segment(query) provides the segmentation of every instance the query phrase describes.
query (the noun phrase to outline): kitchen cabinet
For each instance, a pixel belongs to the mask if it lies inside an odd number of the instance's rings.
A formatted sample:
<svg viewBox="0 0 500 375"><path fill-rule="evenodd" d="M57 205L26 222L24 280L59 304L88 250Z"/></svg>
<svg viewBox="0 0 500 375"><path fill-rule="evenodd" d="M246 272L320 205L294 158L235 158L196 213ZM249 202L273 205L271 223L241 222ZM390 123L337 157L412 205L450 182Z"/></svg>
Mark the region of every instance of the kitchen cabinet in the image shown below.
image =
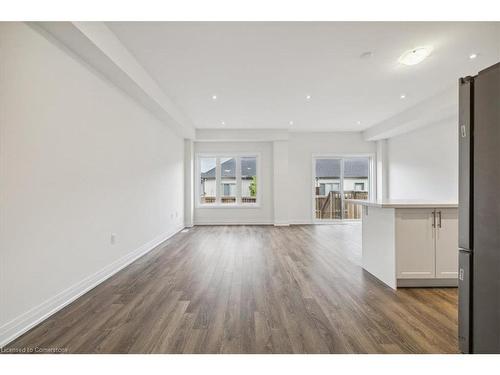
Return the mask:
<svg viewBox="0 0 500 375"><path fill-rule="evenodd" d="M436 287L457 286L458 282L458 205L454 202L399 201L394 200L378 201L365 201L352 199L347 202L363 206L362 223L362 265L364 269L392 288L405 287Z"/></svg>
<svg viewBox="0 0 500 375"><path fill-rule="evenodd" d="M458 274L458 209L442 208L434 208L432 209L396 209L396 250L397 278L402 279L424 279L433 278L456 279Z"/></svg>
<svg viewBox="0 0 500 375"><path fill-rule="evenodd" d="M436 209L436 263L436 278L444 278L457 279L458 275L458 209Z"/></svg>
<svg viewBox="0 0 500 375"><path fill-rule="evenodd" d="M398 209L395 214L396 218L395 224L396 246L396 250L397 278L434 278L436 273L435 270L436 265L435 252L435 234L433 209Z"/></svg>

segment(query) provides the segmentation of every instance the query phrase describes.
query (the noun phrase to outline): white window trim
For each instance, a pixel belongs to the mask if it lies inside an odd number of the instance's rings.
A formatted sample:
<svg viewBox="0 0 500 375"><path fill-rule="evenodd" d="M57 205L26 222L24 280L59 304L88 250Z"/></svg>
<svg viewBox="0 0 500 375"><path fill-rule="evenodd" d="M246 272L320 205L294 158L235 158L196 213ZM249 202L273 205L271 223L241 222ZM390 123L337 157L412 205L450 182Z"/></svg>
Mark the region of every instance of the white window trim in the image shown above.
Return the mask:
<svg viewBox="0 0 500 375"><path fill-rule="evenodd" d="M210 208L219 209L250 208L248 209L260 208L262 196L261 187L261 153L195 153L195 187L194 191L195 197L195 208L200 209ZM204 204L200 202L200 158L211 158L216 158L216 201L214 204L206 203ZM256 168L257 188L256 203L242 203L241 190L241 157L256 157ZM220 159L223 158L236 158L236 203L224 204L220 203L221 193L221 176Z"/></svg>
<svg viewBox="0 0 500 375"><path fill-rule="evenodd" d="M375 171L376 155L375 153L312 153L312 179L312 197L310 209L312 217L312 222L315 224L323 224L345 222L357 221L359 220L339 219L324 220L316 219L315 214L315 163L316 159L337 159L348 158L365 157L369 158L369 193L368 200L373 200L373 198L377 196L376 187L376 175ZM343 163L341 163L341 174L343 177ZM340 188L343 192L343 184L341 180Z"/></svg>

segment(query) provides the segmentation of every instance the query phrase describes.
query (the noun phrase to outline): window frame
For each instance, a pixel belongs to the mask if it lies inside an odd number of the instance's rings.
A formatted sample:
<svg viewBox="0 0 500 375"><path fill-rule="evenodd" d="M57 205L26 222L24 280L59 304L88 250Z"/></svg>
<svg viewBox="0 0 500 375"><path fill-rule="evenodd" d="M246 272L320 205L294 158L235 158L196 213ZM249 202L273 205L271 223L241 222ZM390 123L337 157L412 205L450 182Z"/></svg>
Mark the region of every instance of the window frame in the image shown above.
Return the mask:
<svg viewBox="0 0 500 375"><path fill-rule="evenodd" d="M328 193L332 191L334 192L339 191L340 191L340 183L330 182L320 182L320 193L321 191L321 185L323 185L323 194L320 194L320 196L325 196L329 195L325 192L327 191L327 186L330 186L331 188L332 189L328 190ZM335 186L338 189L334 189Z"/></svg>
<svg viewBox="0 0 500 375"><path fill-rule="evenodd" d="M354 185L354 191L365 191L365 183L363 182L355 182ZM361 189L359 190L355 187L360 186L361 186Z"/></svg>
<svg viewBox="0 0 500 375"><path fill-rule="evenodd" d="M260 208L261 202L261 157L260 153L203 153L195 153L195 187L194 191L195 197L195 208ZM201 188L200 190L201 172L200 158L216 158L216 179L215 183L216 189L216 196L215 203L201 203L200 198ZM241 173L241 157L256 157L256 172L255 172L257 183L256 203L242 203L242 192L241 188L242 184ZM234 158L236 166L235 170L236 174L236 203L221 203L221 191L222 187L221 168L221 164L220 160L223 158Z"/></svg>

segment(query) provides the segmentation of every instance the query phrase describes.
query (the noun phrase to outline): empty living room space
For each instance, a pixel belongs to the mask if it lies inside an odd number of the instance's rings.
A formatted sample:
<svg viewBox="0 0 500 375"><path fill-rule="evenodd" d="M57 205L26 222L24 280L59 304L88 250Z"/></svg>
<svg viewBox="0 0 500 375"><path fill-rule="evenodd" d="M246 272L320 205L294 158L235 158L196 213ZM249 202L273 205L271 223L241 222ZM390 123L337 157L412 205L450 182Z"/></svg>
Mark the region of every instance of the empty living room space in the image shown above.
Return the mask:
<svg viewBox="0 0 500 375"><path fill-rule="evenodd" d="M84 372L85 358L107 358L98 354L184 354L180 356L112 356L108 369L139 371L126 357L152 371L150 358L198 365L196 372L212 369L207 358L220 358L220 366L239 364L245 373L256 373L259 361L297 359L295 368L342 356L227 356L223 354L402 354L411 367L416 354L434 354L443 371L462 357L463 371L473 365L463 354L500 354L500 195L500 172L496 155L500 145L500 22L490 19L409 20L403 15L392 20L255 19L204 17L157 20L110 19L99 14L80 20L43 17L0 21L0 366L13 372L21 358L48 358L55 367L62 355ZM371 356L346 356L347 370L354 359L369 360ZM387 367L396 363L393 356L382 356Z"/></svg>

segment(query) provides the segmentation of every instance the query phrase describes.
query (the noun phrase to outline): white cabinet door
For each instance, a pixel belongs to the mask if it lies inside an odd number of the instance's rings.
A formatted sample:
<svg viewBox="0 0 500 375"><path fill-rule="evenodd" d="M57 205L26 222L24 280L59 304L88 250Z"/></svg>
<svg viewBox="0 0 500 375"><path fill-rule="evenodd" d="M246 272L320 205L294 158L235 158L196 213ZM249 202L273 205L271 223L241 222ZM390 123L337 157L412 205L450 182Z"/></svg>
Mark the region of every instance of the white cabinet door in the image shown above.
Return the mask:
<svg viewBox="0 0 500 375"><path fill-rule="evenodd" d="M408 279L435 278L435 232L433 226L433 209L396 209L396 252L397 278Z"/></svg>
<svg viewBox="0 0 500 375"><path fill-rule="evenodd" d="M438 209L436 211L437 226L436 231L436 278L458 278L458 209Z"/></svg>

